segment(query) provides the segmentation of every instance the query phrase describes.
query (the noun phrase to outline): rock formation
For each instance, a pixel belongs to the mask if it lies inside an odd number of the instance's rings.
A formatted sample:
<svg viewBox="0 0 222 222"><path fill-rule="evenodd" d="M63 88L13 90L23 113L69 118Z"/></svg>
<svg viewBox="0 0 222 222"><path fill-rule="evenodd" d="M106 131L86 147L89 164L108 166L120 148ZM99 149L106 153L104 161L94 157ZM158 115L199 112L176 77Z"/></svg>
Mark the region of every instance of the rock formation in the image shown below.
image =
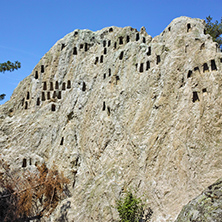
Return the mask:
<svg viewBox="0 0 222 222"><path fill-rule="evenodd" d="M176 221L174 222L200 221L199 222L205 221L220 222L222 221L222 179L221 179L216 182L208 187L203 193L193 200L183 208Z"/></svg>
<svg viewBox="0 0 222 222"><path fill-rule="evenodd" d="M87 30L75 30L57 42L42 58L29 76L19 83L10 100L0 107L0 152L13 168L20 170L31 169L36 164L44 162L49 166L56 164L71 181L69 188L71 196L63 201L48 221L113 221L118 219L118 213L115 207L115 201L124 191L130 188L136 191L153 211L151 221L174 221L182 207L220 177L222 172L221 128L222 124L222 54L218 46L204 30L205 24L203 20L181 17L173 20L160 35L153 38L147 34L144 27L139 31L130 27L121 28L111 27L95 32Z"/></svg>

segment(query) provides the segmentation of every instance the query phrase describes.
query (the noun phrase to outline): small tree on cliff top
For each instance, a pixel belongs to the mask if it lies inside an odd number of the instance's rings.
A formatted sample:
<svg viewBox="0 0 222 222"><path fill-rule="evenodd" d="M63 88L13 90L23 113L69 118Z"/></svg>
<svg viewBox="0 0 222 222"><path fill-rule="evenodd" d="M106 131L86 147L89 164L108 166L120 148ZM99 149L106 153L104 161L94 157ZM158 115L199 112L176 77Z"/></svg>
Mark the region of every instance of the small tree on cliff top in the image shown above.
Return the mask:
<svg viewBox="0 0 222 222"><path fill-rule="evenodd" d="M213 23L212 20L212 18L213 17L210 16L206 17L205 22L206 20L206 27L205 25L206 34L210 34L212 36L213 40L214 41L218 43L220 48L222 49L222 36L221 38L222 32L222 17L221 20L220 24L217 20Z"/></svg>

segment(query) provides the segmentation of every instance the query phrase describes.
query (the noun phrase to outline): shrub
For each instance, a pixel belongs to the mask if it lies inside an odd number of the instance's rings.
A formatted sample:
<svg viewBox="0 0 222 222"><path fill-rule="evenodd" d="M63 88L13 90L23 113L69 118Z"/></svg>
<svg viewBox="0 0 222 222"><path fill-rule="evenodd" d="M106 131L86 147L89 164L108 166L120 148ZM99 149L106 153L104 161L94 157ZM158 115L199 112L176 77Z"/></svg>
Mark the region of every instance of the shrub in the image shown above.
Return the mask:
<svg viewBox="0 0 222 222"><path fill-rule="evenodd" d="M117 201L117 209L119 214L120 220L120 222L135 222L144 221L144 222L149 220L153 212L152 212L151 208L148 208L148 212L145 216L144 210L144 206L146 205L143 204L141 199L134 196L131 191L127 191L123 198L121 198L118 200Z"/></svg>
<svg viewBox="0 0 222 222"><path fill-rule="evenodd" d="M43 216L49 216L58 204L59 200L64 197L63 187L68 183L68 179L63 176L63 174L58 172L55 167L48 169L45 164L37 167L36 171L26 171L22 174L11 170L8 164L1 160L0 161L0 165L3 170L0 175L0 221L10 222L27 221L39 219Z"/></svg>

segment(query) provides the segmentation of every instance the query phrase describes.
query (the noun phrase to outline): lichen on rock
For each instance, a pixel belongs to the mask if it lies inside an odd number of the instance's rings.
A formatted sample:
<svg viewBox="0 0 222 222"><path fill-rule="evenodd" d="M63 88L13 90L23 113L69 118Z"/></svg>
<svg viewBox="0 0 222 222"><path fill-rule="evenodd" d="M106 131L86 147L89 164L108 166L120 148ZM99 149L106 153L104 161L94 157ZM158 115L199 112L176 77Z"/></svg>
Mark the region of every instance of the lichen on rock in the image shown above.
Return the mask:
<svg viewBox="0 0 222 222"><path fill-rule="evenodd" d="M175 222L182 222L195 221L199 222L206 221L221 222L222 218L222 179L219 179L219 180L211 185L206 189L197 197L191 201L185 206L184 206L182 210L178 216Z"/></svg>

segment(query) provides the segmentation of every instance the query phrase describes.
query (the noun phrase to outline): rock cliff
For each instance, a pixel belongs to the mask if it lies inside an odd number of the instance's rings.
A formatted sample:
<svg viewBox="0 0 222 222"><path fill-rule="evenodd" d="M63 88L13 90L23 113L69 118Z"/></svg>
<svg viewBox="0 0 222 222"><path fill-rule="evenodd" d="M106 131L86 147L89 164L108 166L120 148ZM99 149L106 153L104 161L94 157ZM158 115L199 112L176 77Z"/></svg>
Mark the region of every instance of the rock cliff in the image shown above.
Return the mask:
<svg viewBox="0 0 222 222"><path fill-rule="evenodd" d="M0 107L0 152L13 168L20 170L31 169L36 164L45 162L49 166L56 164L71 181L69 188L72 195L63 201L48 221L114 221L119 217L114 203L124 190L131 188L140 196L153 211L151 221L174 221L184 205L196 196L221 176L222 170L221 128L222 124L222 54L218 46L204 30L205 24L203 20L181 17L173 20L160 35L153 38L148 35L144 27L139 31L130 27L121 28L111 27L94 32L87 30L75 30L60 40L43 56L30 75L21 82L15 90L10 100Z"/></svg>

